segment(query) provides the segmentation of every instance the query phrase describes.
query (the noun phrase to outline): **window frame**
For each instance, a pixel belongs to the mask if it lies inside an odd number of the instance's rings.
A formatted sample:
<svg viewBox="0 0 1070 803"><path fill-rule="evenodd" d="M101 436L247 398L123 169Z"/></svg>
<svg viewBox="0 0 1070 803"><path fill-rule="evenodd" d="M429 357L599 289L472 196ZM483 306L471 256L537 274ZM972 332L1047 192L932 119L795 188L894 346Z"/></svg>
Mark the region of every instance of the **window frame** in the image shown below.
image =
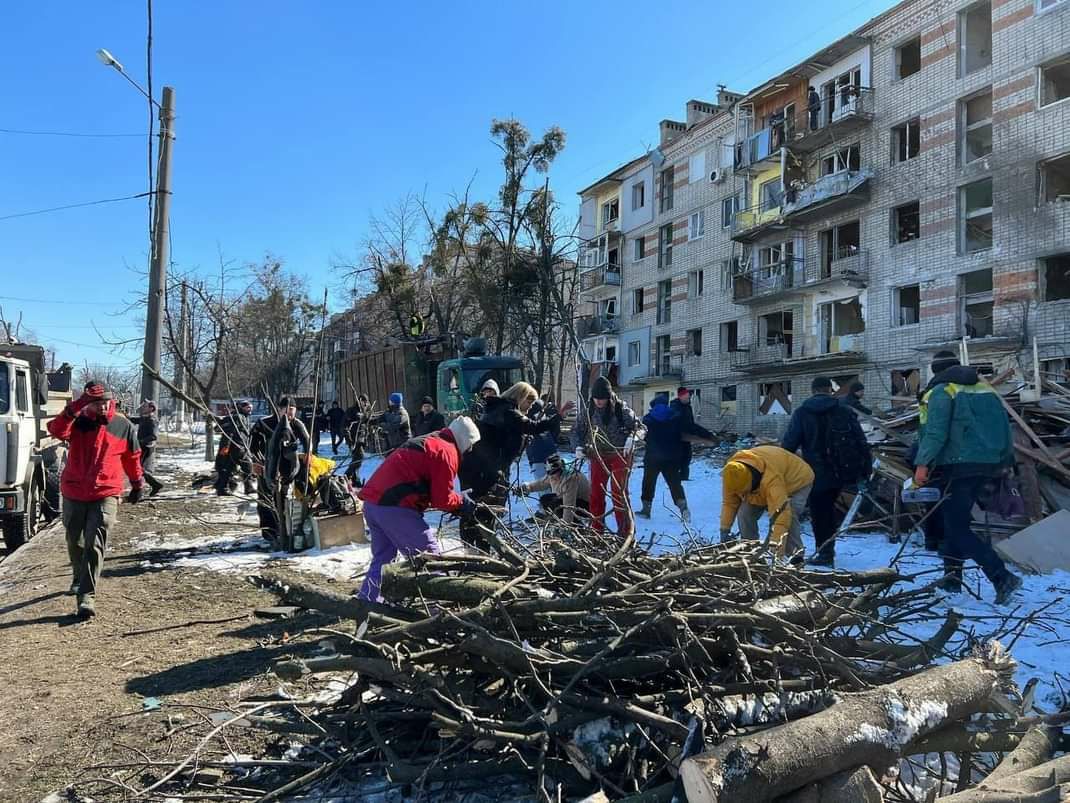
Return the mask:
<svg viewBox="0 0 1070 803"><path fill-rule="evenodd" d="M642 362L642 343L641 338L637 340L632 340L628 342L627 367L632 368L641 366ZM635 350L635 357L633 362L633 346Z"/></svg>
<svg viewBox="0 0 1070 803"><path fill-rule="evenodd" d="M601 205L601 211L602 217L601 226L601 230L604 231L613 223L619 221L620 215L620 199L618 197L606 202ZM613 214L615 208L617 214Z"/></svg>
<svg viewBox="0 0 1070 803"><path fill-rule="evenodd" d="M632 314L635 315L642 314L645 309L645 291L643 287L633 289L632 294Z"/></svg>
<svg viewBox="0 0 1070 803"><path fill-rule="evenodd" d="M968 315L967 308L972 304L993 304L993 318L994 316L994 274L991 267L961 273L956 276L956 294L958 314L958 323L961 332L965 335ZM967 294L965 286L967 275L986 272L990 275L991 283L991 289ZM990 324L994 336L994 319Z"/></svg>
<svg viewBox="0 0 1070 803"><path fill-rule="evenodd" d="M838 148L830 154L821 158L819 170L820 178L845 172L851 172L852 154L857 157L857 166L855 170L861 170L861 152L860 143L856 142ZM831 159L834 169L830 172L825 171L826 163ZM846 162L842 159L846 153Z"/></svg>
<svg viewBox="0 0 1070 803"><path fill-rule="evenodd" d="M740 194L737 192L730 196L726 197L721 200L721 229L730 229L733 223L734 217L740 210ZM726 216L726 209L728 209L728 213Z"/></svg>
<svg viewBox="0 0 1070 803"><path fill-rule="evenodd" d="M656 325L664 325L672 323L672 278L659 281L657 287L656 310ZM663 295L663 288L666 292Z"/></svg>
<svg viewBox="0 0 1070 803"><path fill-rule="evenodd" d="M899 329L920 326L920 311L921 307L920 290L920 283L913 283L911 284L897 286L892 288L891 293L892 308L891 313L891 328ZM917 320L912 323L902 323L901 311L903 308L901 301L901 291L916 287L918 293L917 314Z"/></svg>
<svg viewBox="0 0 1070 803"><path fill-rule="evenodd" d="M956 12L956 18L957 66L957 77L961 79L973 74L987 67L991 67L993 55L993 31L992 8L991 0L980 0ZM968 71L966 67L967 33L967 20L970 14L980 9L983 5L988 7L988 60Z"/></svg>
<svg viewBox="0 0 1070 803"><path fill-rule="evenodd" d="M633 238L633 262L638 262L646 258L645 245L645 236L641 236L639 237Z"/></svg>
<svg viewBox="0 0 1070 803"><path fill-rule="evenodd" d="M1036 105L1038 110L1050 108L1070 100L1070 93L1066 96L1050 102L1046 104L1043 102L1044 92L1044 70L1057 65L1066 64L1070 67L1070 53L1066 53L1048 60L1048 62L1037 66L1037 101ZM1068 0L1060 0L1060 2L1065 2ZM1058 8L1058 3L1054 7Z"/></svg>
<svg viewBox="0 0 1070 803"><path fill-rule="evenodd" d="M1062 252L1047 255L1039 258L1038 273L1037 277L1038 281L1038 295L1040 303L1057 303L1070 301L1070 292L1065 297L1055 298L1048 298L1048 278L1049 262L1060 259L1066 260L1068 274L1070 274L1070 252Z"/></svg>
<svg viewBox="0 0 1070 803"><path fill-rule="evenodd" d="M702 327L699 327L686 330L686 343L687 355L691 357L701 357L703 354L703 331Z"/></svg>
<svg viewBox="0 0 1070 803"><path fill-rule="evenodd" d="M920 240L921 229L920 218L920 199L915 200L894 206L891 210L891 247L903 245ZM912 238L904 239L899 239L899 224L901 213L904 209L911 206L916 207L917 225L916 235Z"/></svg>
<svg viewBox="0 0 1070 803"><path fill-rule="evenodd" d="M993 97L992 86L989 86L962 98L958 102L958 156L960 166L966 166L974 163L991 155L994 149ZM967 160L967 144L970 133L987 127L989 131L989 150L985 154ZM989 101L989 116L971 124L968 121L968 108L970 103L988 95Z"/></svg>
<svg viewBox="0 0 1070 803"><path fill-rule="evenodd" d="M991 250L994 246L994 183L992 177L987 177L958 186L958 215L959 255L968 255L980 253ZM985 247L970 250L967 246L968 239L967 235L969 220L986 216L990 218L991 235L989 244ZM987 207L980 207L971 213L967 208L967 193L970 187L989 182L992 198L992 205Z"/></svg>
<svg viewBox="0 0 1070 803"><path fill-rule="evenodd" d="M30 394L30 378L28 370L17 368L15 370L15 382L14 405L16 412L24 414L29 414L32 412Z"/></svg>
<svg viewBox="0 0 1070 803"><path fill-rule="evenodd" d="M1055 162L1066 160L1070 167L1070 149L1068 151L1049 158L1038 161L1037 166L1037 205L1056 203L1060 203L1059 199L1060 195L1050 199L1047 198L1048 192L1048 182L1045 176L1045 167ZM1061 195L1066 195L1070 193L1065 193Z"/></svg>
<svg viewBox="0 0 1070 803"><path fill-rule="evenodd" d="M675 235L675 225L672 221L659 227L658 232L658 269L661 270L671 267L672 263L673 240Z"/></svg>
<svg viewBox="0 0 1070 803"><path fill-rule="evenodd" d="M699 209L689 214L688 219L688 240L692 241L703 238L705 231L705 209Z"/></svg>
<svg viewBox="0 0 1070 803"><path fill-rule="evenodd" d="M704 293L704 269L696 269L688 272L688 298L691 299L701 298Z"/></svg>
<svg viewBox="0 0 1070 803"><path fill-rule="evenodd" d="M740 329L738 320L720 322L718 328L718 349L720 353L732 353L739 350L739 331ZM731 332L734 326L735 334L735 348L731 348L732 342Z"/></svg>
<svg viewBox="0 0 1070 803"><path fill-rule="evenodd" d="M659 200L659 215L673 210L674 202L675 165L670 165L663 167L659 174L660 187Z"/></svg>
<svg viewBox="0 0 1070 803"><path fill-rule="evenodd" d="M763 182L759 185L759 214L764 213L779 208L783 205L784 195L783 176ZM775 194L768 193L778 202L772 205L767 205L766 198L766 188L772 185L777 185L779 189Z"/></svg>
<svg viewBox="0 0 1070 803"><path fill-rule="evenodd" d="M922 71L921 46L921 33L905 38L893 48L894 67L893 72L893 81L902 81L920 73ZM918 68L914 71L906 75L902 75L902 60L901 55L903 50L917 42L918 56Z"/></svg>
<svg viewBox="0 0 1070 803"><path fill-rule="evenodd" d="M641 180L632 184L632 196L631 200L632 208L632 212L645 208L645 180ZM639 202L637 206L636 202L636 196L639 195Z"/></svg>
<svg viewBox="0 0 1070 803"><path fill-rule="evenodd" d="M891 164L896 165L911 161L920 155L920 117L913 117L891 128ZM912 156L910 154L910 132L912 128L917 132L917 148ZM907 154L903 159L898 158L899 142L906 142L906 147L902 150ZM904 133L900 139L900 129Z"/></svg>
<svg viewBox="0 0 1070 803"><path fill-rule="evenodd" d="M1063 2L1067 2L1067 0L1052 0L1046 8L1043 4L1046 0L1036 0L1035 5L1035 14L1038 15L1047 13L1060 7Z"/></svg>

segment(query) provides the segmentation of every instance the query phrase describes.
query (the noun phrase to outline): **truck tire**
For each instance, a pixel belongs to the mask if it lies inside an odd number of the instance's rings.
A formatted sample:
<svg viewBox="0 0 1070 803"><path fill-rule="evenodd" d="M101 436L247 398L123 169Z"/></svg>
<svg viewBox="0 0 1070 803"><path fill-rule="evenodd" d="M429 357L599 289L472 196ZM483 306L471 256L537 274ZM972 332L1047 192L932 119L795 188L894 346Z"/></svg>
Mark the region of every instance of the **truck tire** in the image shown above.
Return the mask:
<svg viewBox="0 0 1070 803"><path fill-rule="evenodd" d="M19 514L13 515L4 520L4 538L8 551L12 552L22 546L36 534L40 507L38 485L31 483L26 502L26 512Z"/></svg>

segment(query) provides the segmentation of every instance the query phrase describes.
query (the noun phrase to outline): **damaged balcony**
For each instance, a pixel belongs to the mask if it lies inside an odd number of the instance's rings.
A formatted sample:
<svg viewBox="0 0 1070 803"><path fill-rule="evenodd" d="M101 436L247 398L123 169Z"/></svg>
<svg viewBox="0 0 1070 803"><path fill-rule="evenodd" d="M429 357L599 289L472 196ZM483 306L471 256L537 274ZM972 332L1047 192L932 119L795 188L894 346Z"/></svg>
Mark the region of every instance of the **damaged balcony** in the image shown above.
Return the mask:
<svg viewBox="0 0 1070 803"><path fill-rule="evenodd" d="M738 211L733 216L731 224L731 238L738 242L751 242L763 235L770 232L787 228L782 213L781 198L777 197L752 207Z"/></svg>
<svg viewBox="0 0 1070 803"><path fill-rule="evenodd" d="M759 345L740 346L737 351L731 352L731 365L737 371L748 374L781 373L788 371L804 372L817 369L824 370L857 363L865 359L863 339L864 331L848 335L833 335L821 337L784 334L758 341Z"/></svg>
<svg viewBox="0 0 1070 803"><path fill-rule="evenodd" d="M580 275L580 292L589 292L599 290L604 288L615 289L619 288L621 284L621 274L619 265L612 264L585 270Z"/></svg>
<svg viewBox="0 0 1070 803"><path fill-rule="evenodd" d="M602 315L583 316L576 320L576 334L581 339L597 335L616 334L619 330L619 318L612 316Z"/></svg>
<svg viewBox="0 0 1070 803"><path fill-rule="evenodd" d="M829 86L819 106L803 108L796 113L793 123L789 121L786 145L797 153L808 153L837 141L842 141L860 130L874 119L874 106L873 89L866 87L859 87L852 84L835 87Z"/></svg>
<svg viewBox="0 0 1070 803"><path fill-rule="evenodd" d="M859 288L866 287L868 276L867 251L855 248L829 254L833 258L827 258L817 261L786 255L777 260L763 264L750 268L741 269L733 277L733 302L739 304L765 302L778 298L788 298L809 293L818 287L838 284Z"/></svg>
<svg viewBox="0 0 1070 803"><path fill-rule="evenodd" d="M869 200L870 188L869 184L875 172L870 168L855 170L845 170L822 177L811 183L789 189L783 206L780 211L783 220L795 225L804 224L823 217L827 217L855 206L865 203Z"/></svg>

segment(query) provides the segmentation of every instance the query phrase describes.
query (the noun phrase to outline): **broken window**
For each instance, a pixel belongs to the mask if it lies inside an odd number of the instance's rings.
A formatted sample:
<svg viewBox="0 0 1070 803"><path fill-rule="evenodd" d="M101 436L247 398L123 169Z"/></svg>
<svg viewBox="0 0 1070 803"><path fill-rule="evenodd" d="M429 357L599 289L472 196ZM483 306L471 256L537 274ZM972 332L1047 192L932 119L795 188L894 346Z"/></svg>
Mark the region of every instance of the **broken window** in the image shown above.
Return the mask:
<svg viewBox="0 0 1070 803"><path fill-rule="evenodd" d="M659 212L662 213L672 210L674 198L674 166L670 165L661 171L660 176L660 185L661 190L659 206Z"/></svg>
<svg viewBox="0 0 1070 803"><path fill-rule="evenodd" d="M821 163L821 177L845 171L858 171L860 167L860 147L857 143L841 149L823 159Z"/></svg>
<svg viewBox="0 0 1070 803"><path fill-rule="evenodd" d="M640 365L641 361L641 341L637 340L628 342L628 367L636 367Z"/></svg>
<svg viewBox="0 0 1070 803"><path fill-rule="evenodd" d="M907 161L917 156L920 149L920 118L915 118L892 128L892 163Z"/></svg>
<svg viewBox="0 0 1070 803"><path fill-rule="evenodd" d="M1070 57L1064 57L1040 67L1040 96L1041 106L1046 106L1070 98Z"/></svg>
<svg viewBox="0 0 1070 803"><path fill-rule="evenodd" d="M903 79L919 72L921 68L921 40L919 35L902 44L895 49L896 67L895 75L897 79Z"/></svg>
<svg viewBox="0 0 1070 803"><path fill-rule="evenodd" d="M1042 162L1038 165L1039 183L1039 197L1041 202L1070 202L1070 152L1056 158Z"/></svg>
<svg viewBox="0 0 1070 803"><path fill-rule="evenodd" d="M658 375L665 375L671 372L671 343L669 334L656 337L656 362Z"/></svg>
<svg viewBox="0 0 1070 803"><path fill-rule="evenodd" d="M959 76L964 76L991 64L992 52L992 20L991 5L988 1L972 6L959 14L958 29L959 55Z"/></svg>
<svg viewBox="0 0 1070 803"><path fill-rule="evenodd" d="M972 253L992 248L993 240L993 202L992 179L988 178L960 187L959 215L960 245L962 253Z"/></svg>
<svg viewBox="0 0 1070 803"><path fill-rule="evenodd" d="M735 415L737 410L737 385L721 386L720 393L720 413L723 415Z"/></svg>
<svg viewBox="0 0 1070 803"><path fill-rule="evenodd" d="M671 322L671 295L672 291L670 278L657 283L657 324L666 324Z"/></svg>
<svg viewBox="0 0 1070 803"><path fill-rule="evenodd" d="M959 121L960 129L960 158L964 165L991 154L993 145L992 108L992 92L990 87L982 92L970 98L960 101Z"/></svg>
<svg viewBox="0 0 1070 803"><path fill-rule="evenodd" d="M643 288L637 288L633 290L632 299L632 308L633 314L639 314L643 312L644 308L644 292Z"/></svg>
<svg viewBox="0 0 1070 803"><path fill-rule="evenodd" d="M1063 357L1040 361L1040 366L1042 379L1058 384L1064 387L1070 387L1070 359Z"/></svg>
<svg viewBox="0 0 1070 803"><path fill-rule="evenodd" d="M893 299L893 305L892 324L897 327L918 324L920 317L920 287L918 283L893 289L892 295Z"/></svg>
<svg viewBox="0 0 1070 803"><path fill-rule="evenodd" d="M964 336L972 338L990 337L993 333L993 295L992 272L990 268L963 274L959 277L961 331Z"/></svg>
<svg viewBox="0 0 1070 803"><path fill-rule="evenodd" d="M738 321L722 322L719 327L719 349L723 353L739 351L738 336Z"/></svg>
<svg viewBox="0 0 1070 803"><path fill-rule="evenodd" d="M1047 257L1042 260L1041 278L1042 294L1042 300L1047 301L1070 299L1070 253L1066 253Z"/></svg>
<svg viewBox="0 0 1070 803"><path fill-rule="evenodd" d="M892 241L893 245L912 241L918 239L920 235L920 203L915 201L893 208L892 213Z"/></svg>
<svg viewBox="0 0 1070 803"><path fill-rule="evenodd" d="M704 270L689 271L688 278L688 292L689 298L696 298L702 296L704 292Z"/></svg>
<svg viewBox="0 0 1070 803"><path fill-rule="evenodd" d="M692 329L686 331L687 353L691 356L702 356L702 329Z"/></svg>
<svg viewBox="0 0 1070 803"><path fill-rule="evenodd" d="M921 372L916 368L891 369L891 403L893 408L911 406L917 401L919 390L921 386Z"/></svg>
<svg viewBox="0 0 1070 803"><path fill-rule="evenodd" d="M759 383L759 415L790 415L792 411L792 393L790 381Z"/></svg>
<svg viewBox="0 0 1070 803"><path fill-rule="evenodd" d="M633 261L639 261L645 257L645 237L638 237L633 240Z"/></svg>
<svg viewBox="0 0 1070 803"><path fill-rule="evenodd" d="M619 199L616 198L602 205L602 228L604 229L619 218Z"/></svg>
<svg viewBox="0 0 1070 803"><path fill-rule="evenodd" d="M819 305L822 337L822 353L836 353L846 351L860 351L862 347L861 339L853 336L863 333L865 329L862 305L857 297Z"/></svg>
<svg viewBox="0 0 1070 803"><path fill-rule="evenodd" d="M658 269L666 268L672 265L673 235L673 224L669 223L659 227L659 238Z"/></svg>
<svg viewBox="0 0 1070 803"><path fill-rule="evenodd" d="M850 258L860 253L860 223L856 220L841 225L824 231L820 233L822 278L828 278L832 276L832 263L838 260Z"/></svg>
<svg viewBox="0 0 1070 803"><path fill-rule="evenodd" d="M782 180L777 178L772 180L764 182L760 185L760 211L764 212L780 207L782 202L783 194Z"/></svg>
<svg viewBox="0 0 1070 803"><path fill-rule="evenodd" d="M789 310L784 310L759 317L759 331L761 342L764 346L781 346L783 357L791 357L793 350L793 312Z"/></svg>

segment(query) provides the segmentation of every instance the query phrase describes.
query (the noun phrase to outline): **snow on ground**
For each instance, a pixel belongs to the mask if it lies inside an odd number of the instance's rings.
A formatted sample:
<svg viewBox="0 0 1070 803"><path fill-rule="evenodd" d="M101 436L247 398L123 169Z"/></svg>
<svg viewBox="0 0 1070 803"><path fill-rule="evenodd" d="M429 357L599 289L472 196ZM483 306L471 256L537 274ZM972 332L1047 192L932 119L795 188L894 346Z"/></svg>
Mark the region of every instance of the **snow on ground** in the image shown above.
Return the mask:
<svg viewBox="0 0 1070 803"><path fill-rule="evenodd" d="M1018 680L1020 687L1035 676L1040 682L1036 699L1042 706L1065 696L1060 684L1070 685L1065 667L1070 665L1070 574L1023 575L1024 585L1008 608L994 606L994 590L971 563L964 592L944 596L924 620L903 624L904 630L921 639L932 635L952 608L965 616L959 635L971 642L999 635L1019 663ZM370 560L370 547L356 544L323 551L310 550L294 555L267 551L257 529L255 502L237 497L214 497L208 491L201 495L213 508L193 519L205 525L205 537L195 539L171 537L166 533L145 533L141 547L170 553L175 565L206 571L253 573L276 564L341 580L358 578ZM684 526L663 482L659 481L650 520L637 520L637 540L657 552L675 551L685 540L715 541L718 537L721 496L719 465L712 459L698 459L692 466L691 479L684 484L692 517L690 528ZM893 565L920 587L940 577L941 559L923 550L921 534L913 534L902 544L890 543L883 532L850 532L837 540L837 568L857 571ZM158 461L163 476L179 468L188 473L211 470L211 463L204 461L202 441L196 449L161 451ZM454 519L432 511L427 514L428 521L438 528L444 551L459 550ZM510 497L507 517L518 522L533 516L538 507L537 497ZM349 454L343 445L337 457L331 454L329 435L322 438L319 454L338 461L337 472L345 470ZM631 505L640 507L641 455L630 479ZM534 478L525 458L510 479L522 483ZM383 460L371 455L362 462L361 477L368 478ZM802 537L810 553L815 549L809 523L804 524ZM963 648L968 641L952 640L951 648ZM172 489L163 493L181 495L189 491Z"/></svg>

